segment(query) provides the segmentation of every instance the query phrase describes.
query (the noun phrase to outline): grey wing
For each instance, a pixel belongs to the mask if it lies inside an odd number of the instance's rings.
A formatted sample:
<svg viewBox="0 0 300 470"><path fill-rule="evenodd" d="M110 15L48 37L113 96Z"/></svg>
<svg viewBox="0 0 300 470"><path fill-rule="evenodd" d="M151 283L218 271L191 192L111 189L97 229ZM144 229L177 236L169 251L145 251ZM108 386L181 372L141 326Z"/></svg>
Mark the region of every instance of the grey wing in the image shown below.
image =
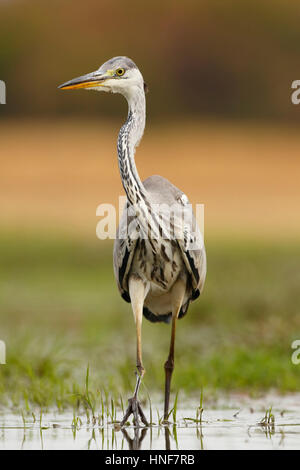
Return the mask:
<svg viewBox="0 0 300 470"><path fill-rule="evenodd" d="M191 206L186 195L183 193L179 201L185 209L185 216L181 230L183 235L177 240L187 269L191 276L192 284L192 300L196 299L199 296L203 289L205 281L207 268L206 258L206 254L203 237L198 225Z"/></svg>
<svg viewBox="0 0 300 470"><path fill-rule="evenodd" d="M117 282L118 288L122 297L125 301L130 302L130 298L128 288L128 276L137 244L137 238L130 238L128 234L127 225L131 222L131 218L128 215L127 208L128 210L128 203L123 212L119 227L118 228L114 244L113 257L114 274Z"/></svg>
<svg viewBox="0 0 300 470"><path fill-rule="evenodd" d="M204 286L206 275L207 266L206 259L206 253L202 235L193 216L193 227L186 225L184 228L184 237L178 240L178 244L180 248L186 268L190 274L192 283L192 300L196 299L202 291Z"/></svg>
<svg viewBox="0 0 300 470"><path fill-rule="evenodd" d="M166 203L165 221L170 221L170 210L172 214L172 221L174 225L174 237L180 249L187 270L191 276L192 286L192 299L197 298L203 289L206 276L206 254L204 244L203 237L197 223L187 196L178 188L161 176L155 175L148 178L144 182L145 187L151 195L153 202L159 204ZM161 208L161 220L163 223L164 217L164 212Z"/></svg>
<svg viewBox="0 0 300 470"><path fill-rule="evenodd" d="M206 274L206 254L202 235L197 224L187 197L184 193L163 177L155 175L146 179L143 183L150 196L153 203L158 204L164 203L167 205L166 218L170 220L169 211L168 207L174 208L175 216L174 222L175 228L175 239L181 251L186 268L191 277L192 285L192 300L198 297L202 290L204 285ZM127 226L132 220L127 211L128 204L123 213L114 246L114 252L113 256L114 264L114 271L120 293L124 300L130 303L130 298L128 290L128 274L130 270L133 258L138 242L137 238L129 238L128 233ZM188 206L188 216L182 224L182 210L183 206Z"/></svg>

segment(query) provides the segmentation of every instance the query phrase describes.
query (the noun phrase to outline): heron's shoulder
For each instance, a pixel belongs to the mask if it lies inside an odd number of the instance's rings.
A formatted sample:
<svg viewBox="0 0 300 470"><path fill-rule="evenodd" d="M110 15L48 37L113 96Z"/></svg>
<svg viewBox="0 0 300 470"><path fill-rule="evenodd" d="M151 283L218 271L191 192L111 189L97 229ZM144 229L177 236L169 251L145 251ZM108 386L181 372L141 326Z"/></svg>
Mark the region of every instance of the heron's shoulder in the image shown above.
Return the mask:
<svg viewBox="0 0 300 470"><path fill-rule="evenodd" d="M143 183L145 188L153 197L158 196L160 203L161 201L170 202L181 202L182 196L187 199L187 196L178 188L165 178L159 175L153 175L144 180Z"/></svg>
<svg viewBox="0 0 300 470"><path fill-rule="evenodd" d="M165 188L168 190L173 190L177 192L182 192L174 185L168 180L165 178L159 175L152 175L147 178L147 179L143 181L143 183L146 189L150 192L152 191L150 190L160 190Z"/></svg>

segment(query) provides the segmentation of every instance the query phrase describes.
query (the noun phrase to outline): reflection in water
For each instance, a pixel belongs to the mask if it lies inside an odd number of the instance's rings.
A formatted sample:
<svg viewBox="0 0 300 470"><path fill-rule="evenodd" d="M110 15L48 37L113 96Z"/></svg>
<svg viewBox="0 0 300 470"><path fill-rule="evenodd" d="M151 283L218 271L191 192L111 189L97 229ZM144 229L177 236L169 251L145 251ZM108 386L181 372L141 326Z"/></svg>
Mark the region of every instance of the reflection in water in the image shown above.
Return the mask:
<svg viewBox="0 0 300 470"><path fill-rule="evenodd" d="M57 413L46 413L43 417L43 422L34 419L29 415L0 413L0 450L9 449L70 449L121 450L183 450L256 448L257 449L272 449L276 448L299 449L300 426L298 405L293 408L289 402L289 411L273 411L274 419L265 420L262 410L243 409L237 414L235 409L215 409L205 410L204 417L201 422L195 418L191 418L192 412L182 412L175 424L162 425L158 424L148 427L137 428L130 426L121 429L117 423L107 422L99 424L87 422L84 415L74 418L73 412Z"/></svg>
<svg viewBox="0 0 300 470"><path fill-rule="evenodd" d="M173 439L177 450L179 449L177 434L177 425L175 424L173 424L172 428L172 432L169 427L170 426L165 426L164 432L165 436L165 450L171 450L171 439Z"/></svg>
<svg viewBox="0 0 300 470"><path fill-rule="evenodd" d="M140 450L142 442L147 434L148 428L144 427L145 428L134 428L134 437L132 440L130 437L126 430L127 429L122 428L121 430L128 444L129 450Z"/></svg>
<svg viewBox="0 0 300 470"><path fill-rule="evenodd" d="M169 450L171 449L170 444L170 431L168 427L166 425L165 430L165 450Z"/></svg>
<svg viewBox="0 0 300 470"><path fill-rule="evenodd" d="M151 436L150 443L152 440L153 428L141 427L134 427L134 436L132 439L125 428L122 428L121 431L127 442L129 450L142 450L142 443L146 436L149 428ZM171 450L171 439L173 439L175 443L177 449L179 448L178 444L177 435L177 426L173 424L172 429L172 433L169 426L164 426L165 448L160 450ZM201 442L201 449L203 449L203 442L202 438L203 438L202 430L197 429L197 435ZM158 434L161 432L160 428L158 428Z"/></svg>
<svg viewBox="0 0 300 470"><path fill-rule="evenodd" d="M88 441L87 448L91 450L93 442L95 448L105 450L147 450L152 449L153 440L156 443L155 448L161 450L166 450L179 449L179 446L177 434L177 425L170 426L136 427L119 428L111 427L103 427L98 429L101 436L101 446L97 445L97 439L94 427L91 436ZM199 445L195 446L198 450L203 449L203 439L202 426L192 428L192 434L196 435ZM179 434L183 428L179 427ZM147 435L151 439L145 439ZM122 435L122 439L120 439L120 435Z"/></svg>
<svg viewBox="0 0 300 470"><path fill-rule="evenodd" d="M75 432L71 425L50 425L46 427L40 428L37 423L28 423L24 426L12 426L2 427L1 432L0 449L62 449L113 450L177 450L181 449L200 450L207 448L241 448L252 441L256 448L267 448L265 444L266 438L271 447L286 447L289 436L287 425L275 426L275 424L263 426L258 422L247 427L248 441L241 436L241 427L229 422L231 420L220 420L219 424L206 422L202 425L178 425L143 427L134 427L120 428L114 425L96 426L84 425L78 426ZM293 434L298 443L300 424L290 424L293 428Z"/></svg>

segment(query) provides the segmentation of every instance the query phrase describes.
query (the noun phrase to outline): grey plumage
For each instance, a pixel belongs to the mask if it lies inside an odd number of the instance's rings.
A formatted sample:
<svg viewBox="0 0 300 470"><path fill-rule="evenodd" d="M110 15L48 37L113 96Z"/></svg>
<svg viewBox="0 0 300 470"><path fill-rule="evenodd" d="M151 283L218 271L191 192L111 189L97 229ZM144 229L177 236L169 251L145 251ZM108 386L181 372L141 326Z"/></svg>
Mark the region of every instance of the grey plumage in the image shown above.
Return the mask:
<svg viewBox="0 0 300 470"><path fill-rule="evenodd" d="M141 276L144 280L161 287L161 297L168 293L180 273L176 268L176 254L181 256L183 261L181 269L187 271L187 294L179 315L179 319L186 313L190 301L196 299L202 291L204 284L206 272L206 256L201 234L198 228L194 217L192 215L192 224L187 228L189 235L196 231L199 238L191 251L184 239L178 240L174 238L169 239L154 240L154 248L144 239L131 240L127 228L132 222L135 216L128 214L129 203L123 214L114 245L113 261L114 265L114 272L119 290L124 300L131 302L128 290L128 276L133 272ZM173 209L177 207L181 217L183 204L182 199L184 193L163 177L155 175L146 179L143 183L152 205L165 204ZM164 303L161 307L157 301L158 307L157 311L151 311L151 302L149 303L151 299L151 287L149 296L145 298L143 315L152 322L162 321L169 322L172 314L170 304L166 310ZM134 257L141 260L148 265L148 270L144 269L142 263L136 263L135 268L132 267ZM161 277L166 281L166 287L159 282ZM157 276L150 276L154 268L157 272ZM170 264L172 269L166 270L166 264ZM167 270L171 279L167 278ZM155 256L152 255L155 248ZM163 255L167 250L168 254Z"/></svg>
<svg viewBox="0 0 300 470"><path fill-rule="evenodd" d="M168 416L171 378L174 366L175 329L177 319L186 314L190 301L195 300L203 290L206 273L206 255L202 237L186 195L162 176L152 176L142 182L139 177L134 158L135 150L143 135L146 115L145 86L143 77L133 60L120 56L107 61L96 71L71 80L60 86L61 89L74 89L83 88L122 94L128 101L128 116L119 133L117 147L119 168L122 182L127 198L127 204L119 226L114 246L113 258L115 275L120 293L127 302L131 302L136 326L137 350L137 381L133 397L129 401L129 405L120 426L125 425L130 414L134 414L134 423L138 426L140 416L144 424L149 425L137 398L140 384L145 372L142 362L142 352L141 329L143 315L152 322L162 321L168 323L172 317L172 324L169 356L164 366L166 375L164 417L167 422Z"/></svg>

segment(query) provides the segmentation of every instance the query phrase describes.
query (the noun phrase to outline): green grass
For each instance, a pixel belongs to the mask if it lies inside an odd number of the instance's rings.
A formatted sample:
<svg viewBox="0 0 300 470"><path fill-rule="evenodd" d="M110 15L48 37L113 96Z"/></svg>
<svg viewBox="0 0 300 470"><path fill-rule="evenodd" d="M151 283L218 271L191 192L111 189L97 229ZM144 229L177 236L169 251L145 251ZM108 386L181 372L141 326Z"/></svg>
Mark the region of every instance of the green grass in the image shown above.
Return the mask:
<svg viewBox="0 0 300 470"><path fill-rule="evenodd" d="M109 406L111 415L115 414L115 402L120 403L121 394L125 403L134 386L135 352L135 331L130 306L119 297L112 270L112 244L98 241L77 241L67 238L23 237L4 233L0 238L0 338L6 342L8 364L0 366L0 403L17 407L22 404L29 409L32 404L45 408L54 405L61 409L67 406L83 406L83 395L91 414ZM233 243L212 241L207 243L208 267L207 280L203 296L191 305L188 315L179 322L177 331L175 369L172 386L174 393L179 390L199 396L202 388L216 391L239 390L255 393L259 391L274 388L281 392L300 390L300 367L291 363L291 341L300 338L300 246L278 243L270 244L247 241ZM143 356L146 372L144 382L150 394L163 390L164 373L163 365L167 357L170 333L170 325L152 324L145 320L143 324ZM148 399L145 390L141 389L144 400Z"/></svg>

